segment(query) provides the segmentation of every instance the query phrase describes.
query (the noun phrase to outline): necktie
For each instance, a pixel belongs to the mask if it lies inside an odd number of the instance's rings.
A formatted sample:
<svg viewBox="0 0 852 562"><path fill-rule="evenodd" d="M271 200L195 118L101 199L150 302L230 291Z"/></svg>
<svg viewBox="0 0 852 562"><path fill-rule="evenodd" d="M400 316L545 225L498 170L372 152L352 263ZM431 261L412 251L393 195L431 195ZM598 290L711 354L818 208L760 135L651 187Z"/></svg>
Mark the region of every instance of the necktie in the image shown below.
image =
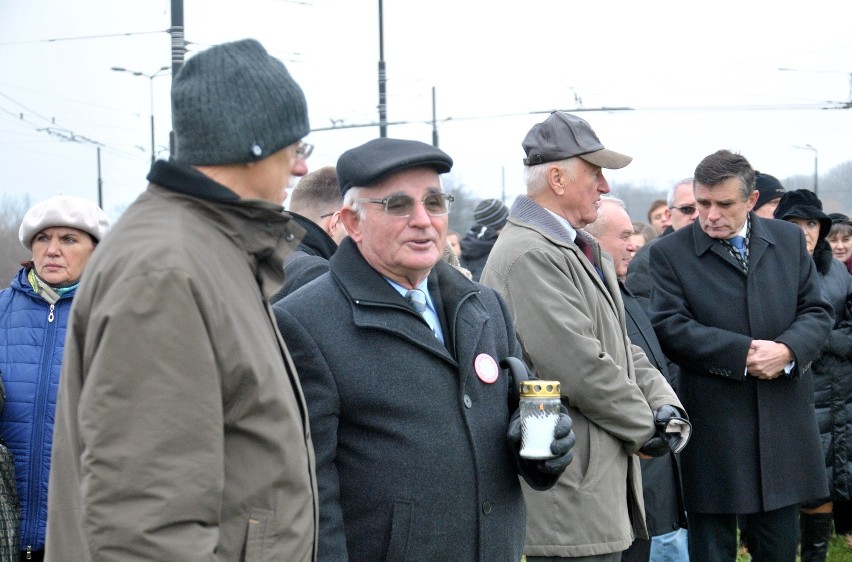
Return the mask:
<svg viewBox="0 0 852 562"><path fill-rule="evenodd" d="M737 250L741 257L745 258L746 254L745 249L745 240L743 236L736 236L730 239L731 245Z"/></svg>
<svg viewBox="0 0 852 562"><path fill-rule="evenodd" d="M405 296L416 312L425 318L424 314L427 309L425 293L417 289L408 290Z"/></svg>
<svg viewBox="0 0 852 562"><path fill-rule="evenodd" d="M415 289L411 290L408 290L405 297L418 314L426 321L435 336L440 339L432 320L427 312L428 311L425 294L420 289Z"/></svg>
<svg viewBox="0 0 852 562"><path fill-rule="evenodd" d="M578 233L575 238L575 243L581 250L588 259L590 263L594 264L594 258L591 246L588 243L582 236Z"/></svg>

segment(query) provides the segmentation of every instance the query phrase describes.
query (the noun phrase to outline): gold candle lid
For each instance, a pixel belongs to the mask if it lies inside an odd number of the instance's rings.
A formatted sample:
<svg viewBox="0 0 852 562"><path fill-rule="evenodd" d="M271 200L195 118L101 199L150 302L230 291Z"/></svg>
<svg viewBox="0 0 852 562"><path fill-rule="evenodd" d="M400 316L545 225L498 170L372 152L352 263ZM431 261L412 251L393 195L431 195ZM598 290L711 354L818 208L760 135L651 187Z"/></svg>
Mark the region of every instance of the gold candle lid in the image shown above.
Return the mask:
<svg viewBox="0 0 852 562"><path fill-rule="evenodd" d="M521 383L520 394L523 397L560 398L560 381L532 380L528 380Z"/></svg>

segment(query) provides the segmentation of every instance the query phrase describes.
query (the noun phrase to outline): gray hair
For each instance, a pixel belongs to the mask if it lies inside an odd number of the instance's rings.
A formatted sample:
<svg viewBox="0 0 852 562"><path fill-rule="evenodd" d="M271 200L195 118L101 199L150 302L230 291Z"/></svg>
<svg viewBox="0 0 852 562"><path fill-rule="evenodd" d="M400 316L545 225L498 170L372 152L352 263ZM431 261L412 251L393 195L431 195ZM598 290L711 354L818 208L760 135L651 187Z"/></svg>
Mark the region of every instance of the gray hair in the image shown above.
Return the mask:
<svg viewBox="0 0 852 562"><path fill-rule="evenodd" d="M547 175L549 167L554 165L558 166L569 179L573 181L576 175L579 164L579 157L572 157L566 159L529 166L526 166L524 170L524 177L527 188L527 195L531 197L542 194L548 188L548 177Z"/></svg>
<svg viewBox="0 0 852 562"><path fill-rule="evenodd" d="M585 231L596 239L606 230L609 218L609 214L604 211L610 205L618 207L622 209L627 210L625 202L619 198L603 195L600 199L601 203L598 209L598 217L594 222L589 224L584 227Z"/></svg>
<svg viewBox="0 0 852 562"><path fill-rule="evenodd" d="M364 205L356 200L362 197L364 188L360 187L353 187L348 189L344 195L342 208L348 208L356 214L361 221L366 217L366 209Z"/></svg>
<svg viewBox="0 0 852 562"><path fill-rule="evenodd" d="M667 199L667 204L669 208L673 207L675 203L676 193L679 187L682 185L688 184L692 186L694 182L694 177L689 177L680 180L673 185L668 194Z"/></svg>

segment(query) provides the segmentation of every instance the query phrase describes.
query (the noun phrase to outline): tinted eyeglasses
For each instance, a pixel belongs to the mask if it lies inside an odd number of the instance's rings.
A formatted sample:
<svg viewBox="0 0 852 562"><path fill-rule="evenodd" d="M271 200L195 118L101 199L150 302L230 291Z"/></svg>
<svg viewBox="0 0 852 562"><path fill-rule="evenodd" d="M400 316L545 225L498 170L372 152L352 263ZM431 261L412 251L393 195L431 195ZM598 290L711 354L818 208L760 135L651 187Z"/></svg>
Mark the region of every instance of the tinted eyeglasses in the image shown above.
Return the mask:
<svg viewBox="0 0 852 562"><path fill-rule="evenodd" d="M670 209L674 209L685 215L690 215L694 214L697 208L695 205L684 205L679 207L675 206L670 207Z"/></svg>
<svg viewBox="0 0 852 562"><path fill-rule="evenodd" d="M385 212L389 215L397 217L409 217L414 211L417 201L411 196L404 194L394 194L382 199L372 198L356 198L355 202L361 202L379 204L383 205ZM443 193L431 193L422 198L421 202L426 212L431 216L442 216L448 214L450 205L454 200L453 196Z"/></svg>
<svg viewBox="0 0 852 562"><path fill-rule="evenodd" d="M296 156L304 160L310 157L314 149L314 145L309 143L301 142L296 150Z"/></svg>

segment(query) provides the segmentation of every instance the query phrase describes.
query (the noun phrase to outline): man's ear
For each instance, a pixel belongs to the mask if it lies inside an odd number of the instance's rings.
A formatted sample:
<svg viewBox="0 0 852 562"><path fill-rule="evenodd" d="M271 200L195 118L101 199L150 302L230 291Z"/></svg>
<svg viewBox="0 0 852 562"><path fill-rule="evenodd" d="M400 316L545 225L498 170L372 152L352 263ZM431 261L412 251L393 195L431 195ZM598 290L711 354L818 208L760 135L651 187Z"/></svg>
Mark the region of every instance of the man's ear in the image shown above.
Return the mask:
<svg viewBox="0 0 852 562"><path fill-rule="evenodd" d="M548 183L548 187L557 195L560 196L564 194L567 183L567 177L564 171L556 164L552 164L547 167L546 175Z"/></svg>
<svg viewBox="0 0 852 562"><path fill-rule="evenodd" d="M360 242L362 238L361 221L357 212L352 209L344 206L340 211L340 220L346 228L349 236L356 244Z"/></svg>

